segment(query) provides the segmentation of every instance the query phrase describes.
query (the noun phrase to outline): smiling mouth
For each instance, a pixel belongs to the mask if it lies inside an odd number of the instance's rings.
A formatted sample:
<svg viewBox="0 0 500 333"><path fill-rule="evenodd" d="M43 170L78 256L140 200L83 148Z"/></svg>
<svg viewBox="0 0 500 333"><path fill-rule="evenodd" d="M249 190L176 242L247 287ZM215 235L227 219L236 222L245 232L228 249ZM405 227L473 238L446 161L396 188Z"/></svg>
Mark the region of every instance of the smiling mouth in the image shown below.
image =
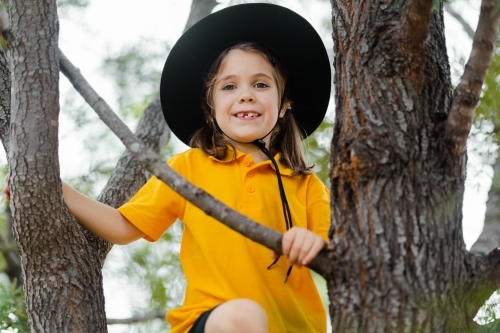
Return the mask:
<svg viewBox="0 0 500 333"><path fill-rule="evenodd" d="M239 112L234 115L234 116L241 119L250 119L260 117L260 114L255 112Z"/></svg>

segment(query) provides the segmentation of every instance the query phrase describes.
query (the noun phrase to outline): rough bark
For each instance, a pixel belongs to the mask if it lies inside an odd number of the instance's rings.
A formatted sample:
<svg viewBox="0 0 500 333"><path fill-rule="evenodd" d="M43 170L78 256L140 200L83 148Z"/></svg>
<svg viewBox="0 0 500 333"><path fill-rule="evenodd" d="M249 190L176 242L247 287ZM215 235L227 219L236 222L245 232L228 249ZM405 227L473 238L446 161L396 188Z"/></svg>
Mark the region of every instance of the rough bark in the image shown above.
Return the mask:
<svg viewBox="0 0 500 333"><path fill-rule="evenodd" d="M414 39L407 36L413 31L407 18L408 8L423 5L426 1L364 1L358 4L350 1L332 0L335 59L335 83L336 119L331 151L332 216L331 245L337 264L331 276L327 277L333 330L343 332L454 332L472 330L476 327L472 320L485 295L494 291L489 279L488 285L477 275L492 268L492 261L472 256L466 251L461 227L466 160L464 150L457 148L462 142L444 135L444 129L450 122L449 111L452 104L460 103L457 97L452 101L449 64L446 52L442 11L431 12L428 28L418 25ZM481 69L471 71L478 78L473 82L480 85ZM465 138L470 128L461 120L456 123L464 128ZM483 17L482 24L490 20Z"/></svg>
<svg viewBox="0 0 500 333"><path fill-rule="evenodd" d="M28 2L13 0L7 6L11 20L11 29L8 34L12 57L11 134L9 164L13 233L19 249L23 269L27 311L32 332L105 331L106 327L100 268L78 226L62 201L62 197L57 150L57 134L59 103L58 23L56 1L34 1Z"/></svg>

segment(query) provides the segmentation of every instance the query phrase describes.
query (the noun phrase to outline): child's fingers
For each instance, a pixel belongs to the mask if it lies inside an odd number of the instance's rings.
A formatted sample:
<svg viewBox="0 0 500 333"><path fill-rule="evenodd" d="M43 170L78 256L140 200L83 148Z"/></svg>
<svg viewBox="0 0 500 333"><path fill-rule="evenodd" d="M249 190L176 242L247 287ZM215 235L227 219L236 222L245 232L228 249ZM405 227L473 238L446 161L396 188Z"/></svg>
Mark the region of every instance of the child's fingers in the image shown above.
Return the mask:
<svg viewBox="0 0 500 333"><path fill-rule="evenodd" d="M293 228L289 230L283 235L282 242L282 246L283 256L287 258L289 257L291 247L293 242L294 234L294 228Z"/></svg>
<svg viewBox="0 0 500 333"><path fill-rule="evenodd" d="M299 264L299 257L304 250L304 239L305 241L304 233L300 229L294 231L290 233L293 237L292 240L288 257L289 260L292 265L296 265Z"/></svg>
<svg viewBox="0 0 500 333"><path fill-rule="evenodd" d="M312 250L316 240L318 236L312 233L306 233L302 236L304 237L301 248L298 255L296 263L298 267L300 267L304 264L304 260L309 256L310 258L310 253Z"/></svg>
<svg viewBox="0 0 500 333"><path fill-rule="evenodd" d="M301 265L306 265L310 263L322 249L326 246L326 242L320 237L318 236L314 241L306 256L301 260Z"/></svg>

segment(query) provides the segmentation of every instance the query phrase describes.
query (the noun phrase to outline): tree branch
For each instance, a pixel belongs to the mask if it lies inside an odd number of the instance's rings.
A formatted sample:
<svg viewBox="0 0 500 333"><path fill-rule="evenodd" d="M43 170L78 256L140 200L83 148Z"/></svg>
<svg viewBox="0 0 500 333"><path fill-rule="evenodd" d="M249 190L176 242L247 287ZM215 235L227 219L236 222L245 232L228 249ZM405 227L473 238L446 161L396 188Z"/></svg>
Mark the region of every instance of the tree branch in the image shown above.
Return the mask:
<svg viewBox="0 0 500 333"><path fill-rule="evenodd" d="M474 257L475 265L472 269L471 273L474 277L475 286L473 286L467 290L473 297L468 297L468 303L465 305L471 318L475 316L480 308L491 296L496 290L500 289L500 249L495 249L487 255L480 256L469 254Z"/></svg>
<svg viewBox="0 0 500 333"><path fill-rule="evenodd" d="M488 195L488 200L486 204L486 209L483 230L477 240L471 248L469 252L485 255L491 251L499 247L500 243L500 231L499 227L500 217L500 154L496 159L493 169L494 173L493 174L492 183Z"/></svg>
<svg viewBox="0 0 500 333"><path fill-rule="evenodd" d="M193 0L191 5L191 9L189 17L185 26L184 32L188 30L192 26L200 20L211 13L213 9L218 3L214 0Z"/></svg>
<svg viewBox="0 0 500 333"><path fill-rule="evenodd" d="M420 51L420 45L422 44L429 29L429 25L432 17L433 9L433 0L409 0L408 5L406 6L403 20L405 29L405 36L410 47Z"/></svg>
<svg viewBox="0 0 500 333"><path fill-rule="evenodd" d="M109 325L118 324L131 324L138 323L155 319L163 319L165 316L166 311L160 310L162 311L158 311L139 316L129 318L117 319L112 319L108 318L107 320L107 324Z"/></svg>
<svg viewBox="0 0 500 333"><path fill-rule="evenodd" d="M202 210L208 215L220 221L227 226L254 241L271 249L277 253L282 254L282 235L271 229L258 224L247 217L231 209L204 191L193 186L162 161L159 156L142 144L130 131L116 115L109 106L95 91L88 83L75 66L61 53L61 70L86 101L94 110L105 124L114 132L143 167L168 185L186 199ZM322 251L308 266L322 275L329 273L328 259L326 255L326 251Z"/></svg>
<svg viewBox="0 0 500 333"><path fill-rule="evenodd" d="M113 207L119 207L128 200L133 194L137 192L147 180L147 176L141 165L132 156L129 151L125 151L117 163L113 173L99 196L97 200ZM135 133L139 140L155 152L159 153L169 140L170 134L170 130L164 120L160 102L159 93L147 107L142 115ZM202 18L210 14L216 4L215 0L195 0L192 2L190 14L185 27L185 31ZM98 237L83 228L86 237L93 249L96 250L102 267L108 252L112 249L112 244Z"/></svg>
<svg viewBox="0 0 500 333"><path fill-rule="evenodd" d="M460 83L455 90L452 104L448 118L445 125L445 137L453 153L457 155L463 154L466 149L466 142L472 125L474 112L480 96L482 85L491 62L497 39L500 20L500 11L496 7L500 0L483 0L481 6L480 15L477 29L474 37L472 50Z"/></svg>
<svg viewBox="0 0 500 333"><path fill-rule="evenodd" d="M445 2L444 5L445 10L461 24L464 30L471 39L475 38L474 37L475 32L472 28L458 12L454 10L450 3Z"/></svg>

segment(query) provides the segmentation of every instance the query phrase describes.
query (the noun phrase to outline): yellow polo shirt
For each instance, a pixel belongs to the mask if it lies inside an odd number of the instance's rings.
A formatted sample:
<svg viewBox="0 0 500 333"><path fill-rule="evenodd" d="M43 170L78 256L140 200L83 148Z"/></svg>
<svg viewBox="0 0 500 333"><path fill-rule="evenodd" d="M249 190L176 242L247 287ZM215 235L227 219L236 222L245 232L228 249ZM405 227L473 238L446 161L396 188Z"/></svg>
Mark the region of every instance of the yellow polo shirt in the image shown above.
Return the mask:
<svg viewBox="0 0 500 333"><path fill-rule="evenodd" d="M166 317L171 326L171 333L186 333L201 313L226 301L239 298L252 299L262 306L267 313L270 333L326 333L326 312L308 268L294 268L286 284L284 280L289 266L288 260L282 257L270 270L266 269L272 262L270 250L244 237L220 223L187 201L154 176L129 202L119 208L120 213L146 234L145 239L155 242L178 217L185 225L181 243L180 261L187 280L186 294L183 305L168 312ZM196 186L203 189L229 206L257 222L283 233L286 229L275 171L270 160L254 164L252 156L236 151L236 159L231 151L225 161L206 156L200 149L194 148L173 157L167 162L171 167ZM278 154L276 158L291 211L293 225L309 229L320 235L326 240L330 222L329 191L314 174L291 177L292 170L286 168L280 163Z"/></svg>

